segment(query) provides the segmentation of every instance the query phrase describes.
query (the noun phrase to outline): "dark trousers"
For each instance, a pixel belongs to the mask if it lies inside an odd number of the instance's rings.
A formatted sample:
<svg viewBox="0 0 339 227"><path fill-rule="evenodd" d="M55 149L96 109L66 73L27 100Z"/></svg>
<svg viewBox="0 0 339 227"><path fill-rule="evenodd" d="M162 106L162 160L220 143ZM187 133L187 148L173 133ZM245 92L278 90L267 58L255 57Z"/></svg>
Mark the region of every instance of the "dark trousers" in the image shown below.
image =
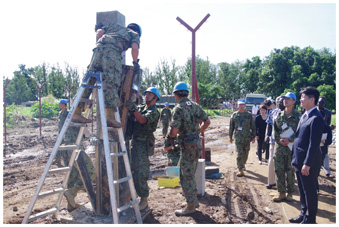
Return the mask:
<svg viewBox="0 0 339 227"><path fill-rule="evenodd" d="M316 221L316 217L318 205L318 195L317 190L318 182L318 178L320 166L318 167L311 167L309 176L305 176L301 174L301 170L296 170L296 174L297 178L299 192L301 207L301 213L304 217L304 222L309 223L315 223Z"/></svg>
<svg viewBox="0 0 339 227"><path fill-rule="evenodd" d="M259 138L259 140L257 140L257 153L259 161L262 161L262 153L265 152L265 159L268 160L269 158L269 144L267 143L265 143L264 138Z"/></svg>

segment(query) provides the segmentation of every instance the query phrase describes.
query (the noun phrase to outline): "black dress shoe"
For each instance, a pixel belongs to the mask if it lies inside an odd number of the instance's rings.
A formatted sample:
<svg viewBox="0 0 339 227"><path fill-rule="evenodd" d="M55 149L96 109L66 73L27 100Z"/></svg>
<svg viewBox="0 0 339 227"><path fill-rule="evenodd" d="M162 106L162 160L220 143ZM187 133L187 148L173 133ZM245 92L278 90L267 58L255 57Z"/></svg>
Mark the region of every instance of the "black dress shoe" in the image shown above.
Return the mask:
<svg viewBox="0 0 339 227"><path fill-rule="evenodd" d="M291 218L290 217L289 222L294 223L299 223L303 222L304 218L304 216L302 215L297 216L299 217Z"/></svg>
<svg viewBox="0 0 339 227"><path fill-rule="evenodd" d="M267 184L266 187L267 189L271 189L275 186L277 185L275 184Z"/></svg>

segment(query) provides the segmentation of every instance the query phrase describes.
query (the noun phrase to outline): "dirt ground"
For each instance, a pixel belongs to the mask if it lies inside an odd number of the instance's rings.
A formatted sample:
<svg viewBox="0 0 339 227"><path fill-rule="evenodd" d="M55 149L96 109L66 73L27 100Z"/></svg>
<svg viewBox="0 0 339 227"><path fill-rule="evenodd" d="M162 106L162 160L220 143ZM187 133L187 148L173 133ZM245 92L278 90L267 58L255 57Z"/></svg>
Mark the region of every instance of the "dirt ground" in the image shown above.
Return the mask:
<svg viewBox="0 0 339 227"><path fill-rule="evenodd" d="M195 214L185 217L177 217L173 211L184 206L185 202L180 186L175 188L159 188L156 180L149 180L150 193L149 202L151 213L145 218L144 223L165 224L184 224L231 223L289 223L287 219L299 215L300 209L299 196L295 185L294 201L277 203L272 202L272 198L277 192L276 187L270 190L265 187L267 180L267 162L259 165L255 153L257 143L252 144L248 162L247 161L245 176L240 178L236 176L236 157L234 144L230 144L228 138L228 130L229 118L225 117L211 118L212 123L205 133L205 146L211 148L211 162L207 165L219 167L223 178L215 180L206 179L205 190L205 195L199 198L200 206ZM7 146L3 148L6 155L3 159L3 223L7 224L14 223L21 223L40 178L45 167L57 137L57 120L43 120L43 134L40 139L39 132L39 121L35 119L28 119L19 127L7 130ZM332 179L326 178L322 170L319 179L320 188L317 224L333 224L336 220L336 178ZM151 157L151 170L166 168L167 162L166 155L162 153L163 141L160 128L155 132L156 140L156 150L155 155ZM53 206L55 202L51 199L47 198L39 200L32 210L36 212L45 210ZM329 150L331 172L336 175L336 147L332 144ZM60 176L55 175L54 178L46 180L46 189L51 189L54 183L61 185L62 180ZM88 141L84 141L86 152L94 161L95 155L94 150ZM48 216L33 223L61 223L52 216ZM75 200L83 203L89 201L86 192L80 192ZM67 213L66 206L66 200L62 198L60 214Z"/></svg>

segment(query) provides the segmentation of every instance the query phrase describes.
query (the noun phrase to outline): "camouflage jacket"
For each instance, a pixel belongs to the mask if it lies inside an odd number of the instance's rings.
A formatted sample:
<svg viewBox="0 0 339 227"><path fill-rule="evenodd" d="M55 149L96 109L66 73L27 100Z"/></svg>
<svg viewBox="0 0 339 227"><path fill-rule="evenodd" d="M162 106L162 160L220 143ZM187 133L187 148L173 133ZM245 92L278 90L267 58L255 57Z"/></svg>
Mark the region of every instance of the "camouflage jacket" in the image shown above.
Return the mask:
<svg viewBox="0 0 339 227"><path fill-rule="evenodd" d="M249 140L249 141L256 137L256 133L255 124L252 115L247 111L241 113L237 111L232 114L230 121L229 130L229 137L232 138L234 133L235 142L241 142L245 140Z"/></svg>
<svg viewBox="0 0 339 227"><path fill-rule="evenodd" d="M148 122L144 124L140 124L136 119L133 125L133 137L144 138L149 137L153 137L153 132L155 132L157 127L157 124L159 120L160 114L155 105L153 105L149 107L148 108L146 104L142 104L137 106L138 112L140 112L142 116L146 117Z"/></svg>
<svg viewBox="0 0 339 227"><path fill-rule="evenodd" d="M131 47L132 43L137 43L140 48L140 42L139 35L135 32L127 28L115 23L111 23L110 25L102 27L105 31L104 35L97 41L97 47L111 47L121 52L125 51L129 48Z"/></svg>
<svg viewBox="0 0 339 227"><path fill-rule="evenodd" d="M171 110L169 109L164 108L161 112L160 119L162 122L167 122L171 121Z"/></svg>
<svg viewBox="0 0 339 227"><path fill-rule="evenodd" d="M185 99L181 99L179 103L175 106L173 110L172 121L170 124L170 126L178 129L178 134L179 134L178 138L181 139L190 136L198 136L199 134L200 127L199 125L200 121L206 122L205 121L209 119L206 113L200 105L194 102L187 98L183 98Z"/></svg>
<svg viewBox="0 0 339 227"><path fill-rule="evenodd" d="M68 128L64 136L64 142L68 142L75 143L80 129L79 127L68 127ZM61 130L67 117L68 113L67 109L64 111L60 111L58 119L58 132L60 133Z"/></svg>
<svg viewBox="0 0 339 227"><path fill-rule="evenodd" d="M294 133L288 138L290 142L293 142L295 137L295 133L297 129L298 124L300 119L300 115L298 111L294 109L291 114L286 114L285 111L281 111L274 122L274 136L275 141L278 146L282 146L279 142L281 138L281 134L286 131L290 128L292 129Z"/></svg>

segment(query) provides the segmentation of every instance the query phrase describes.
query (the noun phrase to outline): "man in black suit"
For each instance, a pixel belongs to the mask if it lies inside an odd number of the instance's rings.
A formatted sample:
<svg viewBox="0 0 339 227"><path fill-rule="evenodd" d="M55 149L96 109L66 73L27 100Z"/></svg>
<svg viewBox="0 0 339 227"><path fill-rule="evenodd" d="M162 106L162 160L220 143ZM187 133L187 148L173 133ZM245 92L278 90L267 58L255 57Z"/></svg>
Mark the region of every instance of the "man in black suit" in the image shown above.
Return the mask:
<svg viewBox="0 0 339 227"><path fill-rule="evenodd" d="M319 98L319 91L313 87L307 87L300 92L301 96L300 103L301 101L301 107L306 110L302 116L297 129L293 147L292 161L292 165L295 169L297 178L301 207L301 213L298 217L289 219L290 222L295 223L316 223L316 216L318 204L317 183L322 159L320 145L324 125L324 121L316 106Z"/></svg>

